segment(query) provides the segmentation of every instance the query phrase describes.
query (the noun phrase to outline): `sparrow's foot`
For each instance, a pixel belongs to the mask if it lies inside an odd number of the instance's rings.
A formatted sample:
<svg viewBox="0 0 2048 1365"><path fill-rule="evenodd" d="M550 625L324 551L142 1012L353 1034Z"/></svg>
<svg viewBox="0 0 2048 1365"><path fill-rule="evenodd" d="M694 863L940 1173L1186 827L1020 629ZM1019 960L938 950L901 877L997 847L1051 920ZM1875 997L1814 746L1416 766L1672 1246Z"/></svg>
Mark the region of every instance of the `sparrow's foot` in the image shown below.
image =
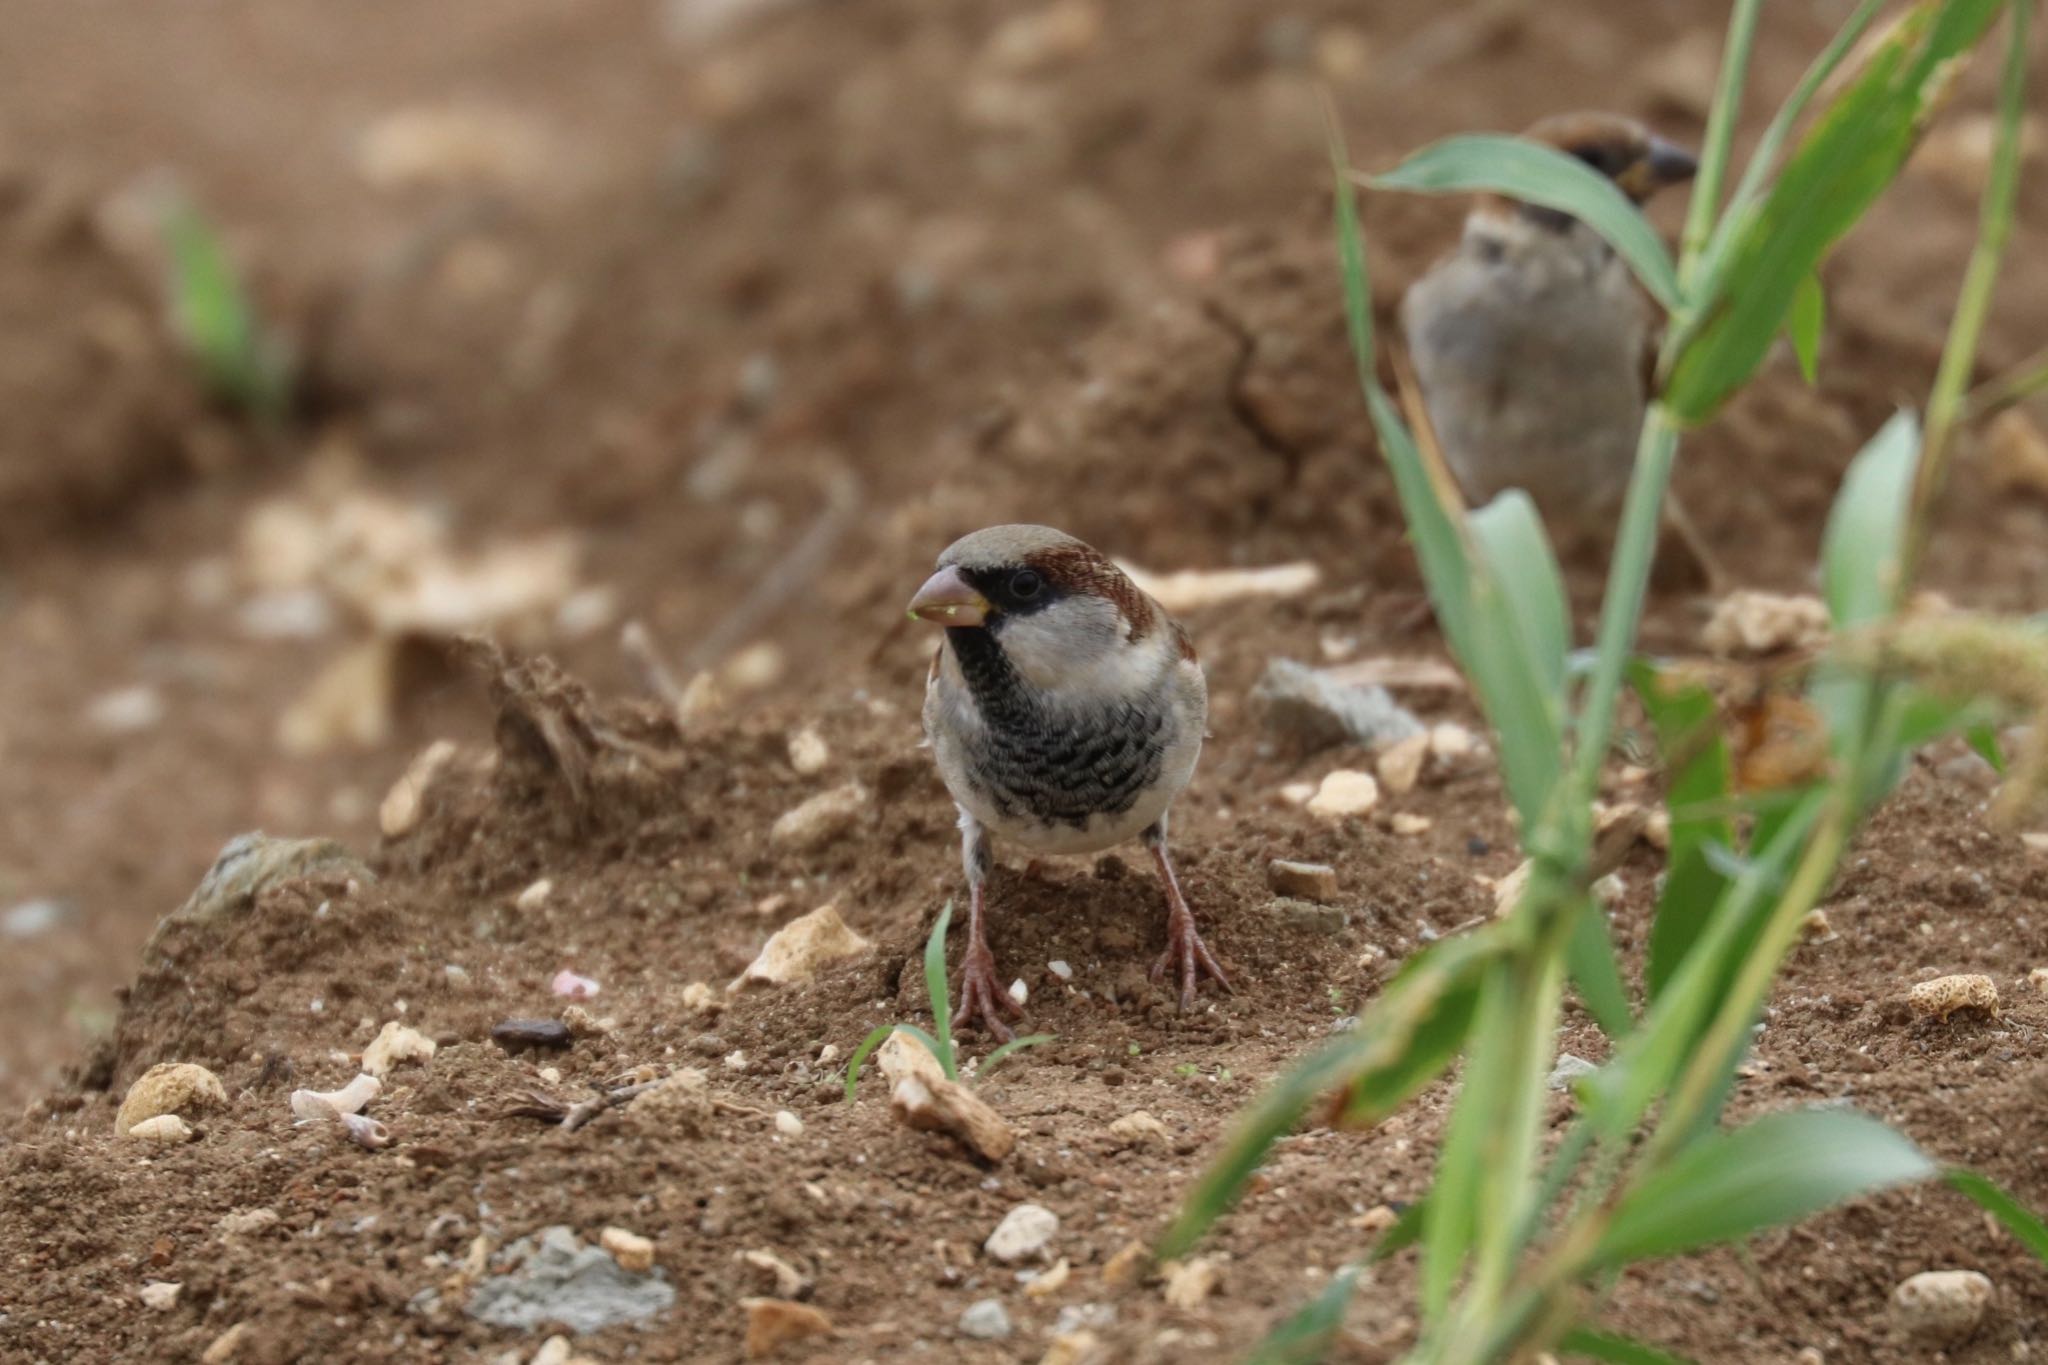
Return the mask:
<svg viewBox="0 0 2048 1365"><path fill-rule="evenodd" d="M970 946L963 963L959 988L959 1005L951 1021L954 1031L976 1022L1000 1041L1007 1042L1014 1037L1013 1031L1004 1021L1003 1014L1022 1019L1024 1011L1001 985L992 953L984 943L976 942Z"/></svg>
<svg viewBox="0 0 2048 1365"><path fill-rule="evenodd" d="M1193 914L1177 907L1169 916L1167 947L1151 969L1150 978L1155 982L1161 982L1169 968L1176 969L1180 983L1179 1006L1184 1013L1194 1008L1200 983L1205 976L1212 979L1227 993L1235 992L1223 970L1197 932Z"/></svg>

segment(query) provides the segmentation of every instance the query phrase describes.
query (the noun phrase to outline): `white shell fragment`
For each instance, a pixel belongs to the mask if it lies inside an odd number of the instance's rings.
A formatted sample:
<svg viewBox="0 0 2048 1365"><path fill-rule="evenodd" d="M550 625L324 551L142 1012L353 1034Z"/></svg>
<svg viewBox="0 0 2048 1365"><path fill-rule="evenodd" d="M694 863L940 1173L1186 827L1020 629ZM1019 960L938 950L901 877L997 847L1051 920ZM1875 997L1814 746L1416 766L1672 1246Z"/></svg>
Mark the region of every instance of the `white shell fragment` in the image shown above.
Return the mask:
<svg viewBox="0 0 2048 1365"><path fill-rule="evenodd" d="M318 1092L306 1089L295 1090L290 1097L290 1108L297 1119L308 1121L334 1118L344 1114L357 1114L382 1092L382 1083L376 1076L365 1073L359 1075L346 1086L332 1092Z"/></svg>
<svg viewBox="0 0 2048 1365"><path fill-rule="evenodd" d="M163 1146L175 1146L191 1140L195 1132L185 1120L174 1114L166 1114L144 1120L128 1130L127 1137Z"/></svg>
<svg viewBox="0 0 2048 1365"><path fill-rule="evenodd" d="M359 1113L336 1114L352 1142L368 1150L378 1150L390 1146L393 1140L388 1128L378 1121Z"/></svg>

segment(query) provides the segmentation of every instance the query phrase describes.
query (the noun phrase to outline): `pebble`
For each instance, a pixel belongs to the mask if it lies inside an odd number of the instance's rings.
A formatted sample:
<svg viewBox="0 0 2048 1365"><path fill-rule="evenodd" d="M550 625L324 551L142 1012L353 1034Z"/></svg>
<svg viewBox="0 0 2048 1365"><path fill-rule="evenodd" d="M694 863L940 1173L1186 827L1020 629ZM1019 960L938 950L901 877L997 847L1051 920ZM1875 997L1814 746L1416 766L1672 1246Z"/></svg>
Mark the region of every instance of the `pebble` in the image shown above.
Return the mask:
<svg viewBox="0 0 2048 1365"><path fill-rule="evenodd" d="M962 1313L958 1321L958 1329L963 1335L979 1340L1005 1340L1011 1335L1012 1325L1008 1314L1001 1302L991 1297L974 1302Z"/></svg>
<svg viewBox="0 0 2048 1365"><path fill-rule="evenodd" d="M792 768L801 776L812 776L822 771L830 762L829 748L815 726L808 726L790 735L787 745L788 759Z"/></svg>
<svg viewBox="0 0 2048 1365"><path fill-rule="evenodd" d="M1050 973L1063 982L1069 982L1073 979L1074 971L1070 964L1063 960L1052 960L1047 965Z"/></svg>
<svg viewBox="0 0 2048 1365"><path fill-rule="evenodd" d="M1019 1272L1021 1276L1031 1276L1025 1282L1023 1291L1027 1297L1038 1299L1050 1297L1061 1289L1071 1277L1071 1267L1067 1258L1062 1257L1049 1269L1039 1273Z"/></svg>
<svg viewBox="0 0 2048 1365"><path fill-rule="evenodd" d="M175 1306L182 1291L182 1282L149 1281L140 1289L139 1296L146 1307L159 1312L168 1311Z"/></svg>
<svg viewBox="0 0 2048 1365"><path fill-rule="evenodd" d="M107 692L94 699L87 707L87 718L93 726L110 735L122 736L133 735L154 728L162 721L166 708L161 696L155 689L146 685L136 685Z"/></svg>
<svg viewBox="0 0 2048 1365"><path fill-rule="evenodd" d="M600 1235L600 1246L614 1258L622 1269L635 1274L645 1273L653 1268L655 1245L652 1240L623 1228L611 1226L605 1228Z"/></svg>
<svg viewBox="0 0 2048 1365"><path fill-rule="evenodd" d="M493 1027L490 1034L492 1040L509 1050L522 1047L565 1048L572 1043L572 1034L567 1026L556 1020L526 1018L505 1020Z"/></svg>
<svg viewBox="0 0 2048 1365"><path fill-rule="evenodd" d="M583 1244L571 1229L556 1225L507 1247L502 1259L512 1267L508 1272L483 1279L472 1291L465 1309L469 1316L490 1326L527 1331L552 1323L579 1334L653 1318L674 1306L675 1289L656 1272L648 1276L629 1272L606 1250Z"/></svg>
<svg viewBox="0 0 2048 1365"><path fill-rule="evenodd" d="M1013 1263L1040 1255L1059 1231L1060 1223L1058 1215L1040 1205L1026 1203L1012 1207L984 1243L984 1251L994 1259L1006 1263Z"/></svg>
<svg viewBox="0 0 2048 1365"><path fill-rule="evenodd" d="M568 1337L556 1335L548 1338L534 1354L527 1365L568 1365L571 1359L572 1347Z"/></svg>
<svg viewBox="0 0 2048 1365"><path fill-rule="evenodd" d="M1419 782L1424 764L1429 755L1431 742L1428 733L1416 733L1383 749L1376 760L1376 770L1380 783L1393 795L1403 795L1413 790Z"/></svg>
<svg viewBox="0 0 2048 1365"><path fill-rule="evenodd" d="M204 1067L189 1063L162 1063L152 1067L131 1085L117 1113L115 1123L116 1133L127 1134L143 1121L167 1114L185 1115L211 1108L226 1106L228 1097L218 1077Z"/></svg>
<svg viewBox="0 0 2048 1365"><path fill-rule="evenodd" d="M273 1208L261 1207L230 1212L219 1219L215 1227L225 1236L252 1236L276 1226L281 1222L281 1216Z"/></svg>
<svg viewBox="0 0 2048 1365"><path fill-rule="evenodd" d="M213 1340L199 1357L201 1365L223 1365L235 1359L241 1348L253 1331L249 1324L245 1322L235 1324Z"/></svg>
<svg viewBox="0 0 2048 1365"><path fill-rule="evenodd" d="M1430 817L1407 812L1396 812L1390 818L1390 827L1395 834L1405 836L1414 836L1428 831L1434 824Z"/></svg>
<svg viewBox="0 0 2048 1365"><path fill-rule="evenodd" d="M2048 496L2048 434L2044 434L2024 409L2016 407L2003 412L1991 422L1985 436L1985 465L1988 478L1999 490Z"/></svg>
<svg viewBox="0 0 2048 1365"><path fill-rule="evenodd" d="M1379 785L1372 775L1356 770L1338 769L1325 776L1314 795L1307 801L1308 812L1324 818L1335 819L1369 814L1379 802Z"/></svg>
<svg viewBox="0 0 2048 1365"><path fill-rule="evenodd" d="M1909 1278L1896 1287L1891 1298L1895 1319L1906 1335L1937 1342L1955 1342L1969 1335L1981 1324L1995 1291L1991 1279L1976 1271L1954 1269L1922 1272Z"/></svg>
<svg viewBox="0 0 2048 1365"><path fill-rule="evenodd" d="M1272 659L1249 698L1269 728L1314 750L1346 742L1368 745L1389 745L1425 732L1422 724L1381 685L1343 683L1293 660Z"/></svg>
<svg viewBox="0 0 2048 1365"><path fill-rule="evenodd" d="M1151 1251L1144 1243L1133 1241L1125 1245L1104 1264L1101 1274L1104 1283L1113 1288L1124 1288L1140 1283L1151 1264Z"/></svg>
<svg viewBox="0 0 2048 1365"><path fill-rule="evenodd" d="M531 911L537 909L547 901L552 893L554 886L551 879L543 877L530 884L521 891L514 901L515 907L523 911Z"/></svg>
<svg viewBox="0 0 2048 1365"><path fill-rule="evenodd" d="M2048 995L2048 967L2036 967L2029 973L2028 981L2038 992L2044 995Z"/></svg>
<svg viewBox="0 0 2048 1365"><path fill-rule="evenodd" d="M394 1020L386 1023L371 1044L364 1049L361 1061L362 1072L381 1078L402 1063L411 1062L425 1063L435 1056L438 1048L434 1041L419 1031Z"/></svg>
<svg viewBox="0 0 2048 1365"><path fill-rule="evenodd" d="M726 988L729 992L753 985L783 985L809 980L824 964L866 952L872 944L845 924L836 907L828 904L790 922L769 938L754 961Z"/></svg>
<svg viewBox="0 0 2048 1365"><path fill-rule="evenodd" d="M601 991L600 982L564 968L551 979L550 988L554 995L572 1000L581 1001L595 998Z"/></svg>
<svg viewBox="0 0 2048 1365"><path fill-rule="evenodd" d="M778 1132L786 1137L794 1138L802 1136L805 1130L802 1120L790 1110L785 1109L776 1111L774 1117L774 1124Z"/></svg>
<svg viewBox="0 0 2048 1365"><path fill-rule="evenodd" d="M1079 1330L1057 1334L1040 1360L1038 1365L1080 1365L1096 1358L1101 1350L1101 1341L1092 1331Z"/></svg>
<svg viewBox="0 0 2048 1365"><path fill-rule="evenodd" d="M773 1252L764 1248L737 1253L736 1258L749 1267L767 1276L772 1283L776 1297L788 1300L802 1299L812 1287L810 1279L788 1262Z"/></svg>
<svg viewBox="0 0 2048 1365"><path fill-rule="evenodd" d="M1270 888L1279 895L1322 903L1335 900L1339 889L1337 874L1333 868L1325 864L1275 859L1268 866L1268 883Z"/></svg>
<svg viewBox="0 0 2048 1365"><path fill-rule="evenodd" d="M1266 908L1267 915L1297 932L1325 937L1339 933L1346 927L1347 915L1340 907L1283 897L1274 899Z"/></svg>
<svg viewBox="0 0 2048 1365"><path fill-rule="evenodd" d="M1999 1010L1998 992L1991 978L1981 974L1959 974L1940 977L1914 985L1907 993L1908 1004L1915 1015L1945 1021L1958 1011L1997 1017Z"/></svg>
<svg viewBox="0 0 2048 1365"><path fill-rule="evenodd" d="M770 831L771 842L797 852L813 851L828 845L851 831L871 806L870 794L865 786L855 781L816 795L778 817Z"/></svg>
<svg viewBox="0 0 2048 1365"><path fill-rule="evenodd" d="M1012 981L1007 993L1012 1000L1021 1007L1028 1002L1029 990L1027 985L1021 977Z"/></svg>

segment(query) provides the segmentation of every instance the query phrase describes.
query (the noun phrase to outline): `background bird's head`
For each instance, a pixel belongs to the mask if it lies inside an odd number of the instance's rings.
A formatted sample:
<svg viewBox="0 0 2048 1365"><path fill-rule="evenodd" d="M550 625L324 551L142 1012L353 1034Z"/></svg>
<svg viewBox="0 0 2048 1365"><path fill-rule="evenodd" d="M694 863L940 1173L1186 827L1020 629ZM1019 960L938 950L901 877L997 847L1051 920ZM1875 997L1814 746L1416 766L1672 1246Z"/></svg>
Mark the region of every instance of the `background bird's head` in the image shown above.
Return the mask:
<svg viewBox="0 0 2048 1365"><path fill-rule="evenodd" d="M955 542L938 557L937 569L908 605L913 619L945 627L957 647L976 648L993 642L1027 683L1050 690L1112 694L1140 683L1155 652L1145 646L1162 635L1159 610L1119 568L1087 544L1054 529L1035 525L1004 525L978 531Z"/></svg>
<svg viewBox="0 0 2048 1365"><path fill-rule="evenodd" d="M1638 122L1619 115L1597 112L1581 112L1548 116L1527 128L1523 137L1551 146L1581 161L1611 180L1638 207L1663 189L1690 181L1698 168L1694 153L1654 134ZM1482 197L1477 211L1501 217L1518 214L1557 227L1576 221L1562 212L1493 195Z"/></svg>

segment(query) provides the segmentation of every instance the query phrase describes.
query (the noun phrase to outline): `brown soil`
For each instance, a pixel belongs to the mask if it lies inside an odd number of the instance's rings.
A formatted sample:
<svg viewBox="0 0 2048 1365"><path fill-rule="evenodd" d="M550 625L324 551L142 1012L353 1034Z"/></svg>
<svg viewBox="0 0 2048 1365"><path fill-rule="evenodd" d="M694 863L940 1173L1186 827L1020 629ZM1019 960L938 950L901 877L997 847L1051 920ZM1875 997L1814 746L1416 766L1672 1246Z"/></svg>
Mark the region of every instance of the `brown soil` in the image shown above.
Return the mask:
<svg viewBox="0 0 2048 1365"><path fill-rule="evenodd" d="M761 1247L797 1265L840 1334L784 1352L789 1360L1037 1360L1056 1320L1086 1304L1118 1360L1229 1360L1369 1242L1351 1219L1424 1189L1446 1094L1368 1134L1299 1134L1206 1250L1227 1260L1219 1293L1191 1312L1100 1275L1118 1249L1157 1234L1234 1110L1371 993L1402 954L1479 914L1517 855L1492 769L1481 763L1389 804L1434 820L1421 836L1313 820L1277 790L1369 756L1276 747L1243 702L1270 657L1438 653L1353 385L1337 305L1313 78L1329 80L1361 163L1461 128L1513 128L1586 95L1697 137L1698 105L1660 67L1719 23L1716 7L1585 0L1570 10L1308 2L1279 17L1226 6L775 5L711 40L686 39L647 5L262 3L14 7L0 77L0 773L0 908L52 898L60 920L0 953L0 1097L29 1108L0 1133L0 1360L190 1359L245 1322L241 1361L491 1359L540 1344L461 1314L463 1257L555 1224L647 1234L679 1301L653 1324L579 1339L596 1360L735 1360ZM1214 740L1175 820L1184 878L1239 991L1183 1018L1143 977L1163 931L1156 888L1139 860L1004 869L992 888L994 950L1056 1042L1009 1063L982 1087L1023 1138L993 1170L892 1122L877 1083L840 1105L835 1062L878 1023L929 1017L916 957L934 914L960 887L950 808L916 740L927 641L900 624L900 602L954 534L1001 520L1050 521L1156 570L1313 559L1322 589L1190 618L1212 680ZM1977 774L1946 751L1925 758L1861 844L1826 908L1838 937L1797 951L1737 1108L1847 1098L2045 1206L2044 1002L2023 980L2048 954L2048 858L1986 828ZM249 635L231 565L252 508L335 479L435 506L474 546L564 528L581 537L586 571L682 665L770 641L781 670L684 734L645 700L611 629L546 636L578 717L604 733L576 787L515 739L496 763L492 698L460 660L416 649L388 739L313 757L281 749L274 722L348 641ZM1800 588L1844 462L1893 407L1924 394L1975 220L1969 195L1923 164L1829 267L1831 323L1817 390L1784 359L1684 452L1680 488L1749 583ZM1891 1286L1931 1266L1980 1268L2000 1286L1987 1326L1947 1360L2021 1360L2048 1328L2048 1279L1957 1197L1889 1195L1723 1254L1637 1270L1617 1288L1614 1321L1702 1361L1908 1361L1884 1315ZM288 431L257 433L201 402L157 321L155 274L112 212L137 177L166 166L224 226L271 319L299 341L316 386ZM1959 602L2037 611L2048 596L2048 505L1994 492L1966 461L1932 572ZM235 832L334 835L369 857L378 879L287 882L241 913L144 942ZM448 185L373 187L357 166L363 133L393 109L451 104L493 117L512 149ZM383 1021L403 1017L444 1044L373 1106L397 1146L372 1154L291 1123L286 1093L343 1082ZM829 901L876 948L799 990L745 994L715 1015L684 1004L687 983L729 981L778 925ZM189 1147L153 1154L112 1136L126 1084L167 1059L212 1066L232 1096ZM533 1088L574 1099L615 1075L689 1064L707 1069L718 1109L606 1113L571 1134L502 1111ZM598 979L612 1030L552 1055L512 1054L487 1039L500 1019L561 1014L548 982L564 966ZM1376 197L1366 209L1383 305L1444 245L1456 206ZM1005 1210L1028 1198L1058 1212L1068 1285L1033 1299L979 1247ZM1939 970L1989 972L2008 996L1998 1021L1900 1022L1904 987ZM1845 5L1770 10L1749 136ZM769 841L774 818L822 789L858 779L875 798L852 832L805 855ZM414 752L438 735L463 745L411 833L381 842L375 806ZM1264 887L1273 856L1329 861L1342 878L1341 916L1288 913ZM1402 1342L1411 1271L1396 1262L1351 1312L1359 1360ZM1983 368L2011 364L2048 332L2048 298L2013 287L2000 293ZM1627 865L1616 936L1639 949L1658 863L1645 849ZM2013 281L2048 247L2039 177L2023 193ZM784 601L732 611L807 544L827 548ZM1671 595L1654 604L1652 642L1689 644L1701 604ZM957 1335L962 1308L999 1297L1016 1331L996 1344ZM95 698L139 686L162 710L125 730ZM786 739L813 724L831 749L824 772L798 776ZM1162 1120L1166 1143L1126 1147L1107 1125L1140 1108ZM1960 112L1986 108L1989 71L1966 77ZM184 1285L162 1313L138 1298L151 1279ZM280 1218L240 1236L220 1220L255 1208ZM1467 706L1422 694L1426 715L1473 721ZM1600 1055L1583 1021L1560 1046Z"/></svg>

